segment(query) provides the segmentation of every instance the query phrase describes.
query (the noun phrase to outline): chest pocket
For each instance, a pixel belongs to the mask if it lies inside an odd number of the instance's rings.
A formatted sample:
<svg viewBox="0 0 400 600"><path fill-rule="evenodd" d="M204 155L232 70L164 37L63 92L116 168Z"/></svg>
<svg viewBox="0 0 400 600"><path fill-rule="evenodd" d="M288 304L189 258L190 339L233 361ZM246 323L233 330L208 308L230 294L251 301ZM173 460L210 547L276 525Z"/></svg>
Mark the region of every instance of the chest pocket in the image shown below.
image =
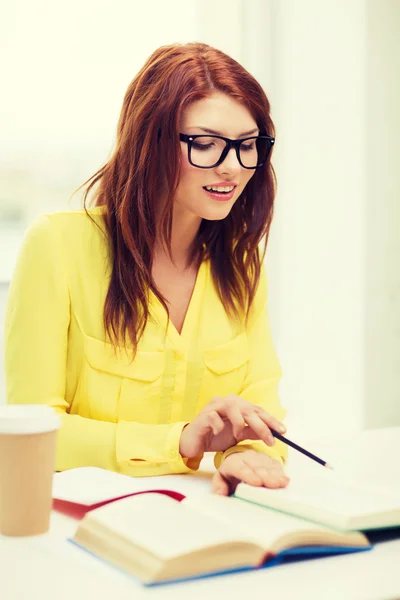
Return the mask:
<svg viewBox="0 0 400 600"><path fill-rule="evenodd" d="M204 384L201 396L203 406L215 396L225 396L231 394L239 394L244 382L246 375L249 357L248 339L246 334L243 333L227 343L215 347L204 351L205 374L204 379Z"/></svg>
<svg viewBox="0 0 400 600"><path fill-rule="evenodd" d="M158 414L158 402L161 382L165 359L163 351L138 351L133 360L131 354L123 348L119 347L115 350L112 344L84 335L84 345L85 365L83 371L82 381L80 381L80 399L92 419L111 421L126 420L151 423L156 419Z"/></svg>

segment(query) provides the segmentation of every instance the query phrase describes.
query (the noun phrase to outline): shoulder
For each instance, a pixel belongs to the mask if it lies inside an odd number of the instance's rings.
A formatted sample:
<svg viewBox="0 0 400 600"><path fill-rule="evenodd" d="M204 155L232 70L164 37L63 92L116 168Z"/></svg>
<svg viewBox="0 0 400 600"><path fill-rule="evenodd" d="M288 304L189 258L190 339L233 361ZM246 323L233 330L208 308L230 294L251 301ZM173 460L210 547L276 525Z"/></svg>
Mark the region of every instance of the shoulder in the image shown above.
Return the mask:
<svg viewBox="0 0 400 600"><path fill-rule="evenodd" d="M93 229L99 229L99 227L105 231L105 223L104 219L106 207L96 207L85 210L63 211L51 213L45 213L41 215L38 220L38 224L45 228L46 226L59 232L81 232L91 234Z"/></svg>
<svg viewBox="0 0 400 600"><path fill-rule="evenodd" d="M27 229L20 250L20 263L42 268L46 265L88 264L89 268L103 257L107 260L109 252L109 247L104 218L105 211L103 207L98 207L87 210L82 210L48 213L44 213L37 217Z"/></svg>
<svg viewBox="0 0 400 600"><path fill-rule="evenodd" d="M86 246L94 239L102 239L102 243L106 243L107 237L104 217L105 213L105 207L95 207L87 210L63 211L51 213L44 213L37 217L28 228L25 237L25 243L40 245L55 245L61 247L67 246L82 247Z"/></svg>

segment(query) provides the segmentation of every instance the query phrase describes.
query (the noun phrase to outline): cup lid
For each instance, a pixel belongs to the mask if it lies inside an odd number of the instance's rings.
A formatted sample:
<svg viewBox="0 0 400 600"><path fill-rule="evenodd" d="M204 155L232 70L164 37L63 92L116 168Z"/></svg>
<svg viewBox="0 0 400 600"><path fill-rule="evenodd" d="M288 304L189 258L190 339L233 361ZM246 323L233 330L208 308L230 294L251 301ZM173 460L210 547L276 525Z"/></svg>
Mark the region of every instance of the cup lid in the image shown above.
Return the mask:
<svg viewBox="0 0 400 600"><path fill-rule="evenodd" d="M59 429L61 425L61 418L52 407L45 405L39 405L35 404L23 405L4 405L0 406L0 434L31 434L49 432Z"/></svg>

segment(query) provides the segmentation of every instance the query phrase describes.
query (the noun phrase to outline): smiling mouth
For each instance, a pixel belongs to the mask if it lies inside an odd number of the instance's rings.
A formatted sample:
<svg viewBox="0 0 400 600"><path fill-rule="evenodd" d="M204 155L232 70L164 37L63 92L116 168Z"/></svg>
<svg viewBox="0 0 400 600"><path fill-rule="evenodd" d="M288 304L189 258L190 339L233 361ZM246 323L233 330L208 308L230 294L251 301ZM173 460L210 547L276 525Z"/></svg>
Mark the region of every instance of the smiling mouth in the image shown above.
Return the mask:
<svg viewBox="0 0 400 600"><path fill-rule="evenodd" d="M236 187L237 186L220 186L216 187L212 186L203 186L203 189L207 192L215 194L219 194L224 195L224 194L229 195L233 193L235 191Z"/></svg>
<svg viewBox="0 0 400 600"><path fill-rule="evenodd" d="M218 201L230 201L234 195L236 190L236 186L226 186L227 190L226 192L224 188L218 188L218 190L209 186L203 186L203 189L209 198Z"/></svg>

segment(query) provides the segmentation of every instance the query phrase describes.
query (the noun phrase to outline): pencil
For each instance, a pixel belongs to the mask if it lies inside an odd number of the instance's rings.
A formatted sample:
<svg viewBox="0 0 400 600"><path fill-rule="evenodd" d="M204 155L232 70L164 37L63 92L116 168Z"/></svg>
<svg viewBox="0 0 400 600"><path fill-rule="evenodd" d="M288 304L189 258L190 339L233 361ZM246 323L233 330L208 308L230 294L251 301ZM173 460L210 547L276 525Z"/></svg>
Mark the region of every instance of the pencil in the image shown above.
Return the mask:
<svg viewBox="0 0 400 600"><path fill-rule="evenodd" d="M330 464L293 442L283 436L274 430L270 429L271 432L274 437L303 454L325 467L330 469L334 469Z"/></svg>

